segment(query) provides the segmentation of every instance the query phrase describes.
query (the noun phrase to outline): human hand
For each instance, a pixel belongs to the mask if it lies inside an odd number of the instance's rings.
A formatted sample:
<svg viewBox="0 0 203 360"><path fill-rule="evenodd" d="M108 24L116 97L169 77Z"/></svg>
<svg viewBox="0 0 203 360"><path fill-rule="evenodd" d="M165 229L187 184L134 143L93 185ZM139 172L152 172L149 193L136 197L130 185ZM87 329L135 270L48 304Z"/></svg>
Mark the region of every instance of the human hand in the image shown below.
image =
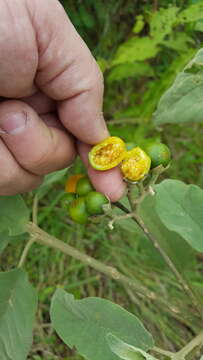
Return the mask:
<svg viewBox="0 0 203 360"><path fill-rule="evenodd" d="M87 47L74 28L61 5L57 0L44 1L40 0L0 0L1 9L0 16L1 35L0 40L0 149L0 195L11 195L31 190L40 184L45 174L67 167L74 159L78 150L88 169L88 173L95 188L109 196L111 200L115 201L122 196L125 187L118 169L110 170L104 173L99 173L88 165L87 156L89 145L101 141L109 135L102 114L103 82L101 73L95 61Z"/></svg>

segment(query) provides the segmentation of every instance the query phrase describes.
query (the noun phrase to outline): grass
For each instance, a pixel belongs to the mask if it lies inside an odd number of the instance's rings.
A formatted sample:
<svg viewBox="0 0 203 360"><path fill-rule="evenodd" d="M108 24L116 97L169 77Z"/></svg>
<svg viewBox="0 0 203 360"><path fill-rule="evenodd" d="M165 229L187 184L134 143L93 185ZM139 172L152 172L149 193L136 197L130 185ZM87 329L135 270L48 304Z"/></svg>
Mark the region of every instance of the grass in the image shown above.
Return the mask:
<svg viewBox="0 0 203 360"><path fill-rule="evenodd" d="M65 176L55 174L50 185L45 184L39 192L38 224L46 231L80 250L107 264L115 267L124 274L135 279L156 293L157 298L161 298L171 305L171 311L169 311L155 299L150 301L145 297L88 267L58 251L34 243L30 250L24 268L28 272L30 280L37 289L39 294L39 304L36 320L33 345L28 360L79 360L83 359L75 351L67 348L55 333L50 323L49 310L51 297L55 290L59 286L72 293L78 299L88 296L99 296L116 302L136 315L153 335L156 341L156 346L173 351L178 350L192 338L200 330L201 324L187 297L156 251L146 239L129 230L129 225L116 226L114 231L109 231L105 219L96 224L89 224L85 227L75 225L69 220L65 211L60 206ZM125 141L132 142L142 145L144 139L152 138L161 139L169 145L172 151L173 159L172 165L165 176L173 178L203 186L203 157L202 140L203 130L200 124L169 125L164 127L162 132L156 132L151 122L142 123L138 120L121 120L121 114L114 116L118 110L122 111L130 106L134 109L139 103L139 96L143 97L149 92L146 98L150 106L157 98L151 100L150 86L156 81L168 76L169 60L178 58L179 53L164 51L158 58L149 60L157 76L148 80L142 77L137 79L131 78L115 84L106 84L105 107L105 114L108 119L115 119L109 125L111 134L123 137ZM148 14L158 6L168 7L168 1L118 1L112 0L107 2L93 1L78 1L76 6L74 1L61 0L68 11L73 22L96 56L110 61L119 44L132 35L131 30L135 21L135 14ZM1 271L13 268L18 264L22 251L27 241L25 236L15 238L15 243L8 246L0 257L0 267ZM203 296L202 274L202 258L196 255L194 261L188 259L187 275L198 292ZM68 173L84 171L78 160L74 167L70 169ZM35 193L29 193L25 198L30 209L32 206ZM91 24L91 20L87 14L91 14L96 20L97 26ZM147 24L141 36L149 34ZM198 34L197 45L201 42L202 35ZM197 354L192 360L199 360L201 354ZM190 35L190 25L186 29ZM164 85L157 82L157 86ZM78 7L81 8L78 16ZM173 4L179 3L173 0ZM164 356L159 359L165 360ZM178 69L173 68L173 72Z"/></svg>
<svg viewBox="0 0 203 360"><path fill-rule="evenodd" d="M99 296L114 301L138 316L155 338L157 346L173 351L178 350L200 330L201 324L195 312L188 299L152 245L135 233L127 231L125 227L116 225L114 232L109 230L105 219L95 224L90 223L86 226L75 225L67 218L66 211L60 207L60 199L64 183L64 176L54 183L44 193L39 200L38 215L38 221L40 226L49 233L57 237L80 250L107 264L115 267L124 274L135 279L140 283L156 293L157 298L161 297L170 304L172 311L168 311L155 300L151 301L130 289L84 265L74 259L54 250L37 244L33 245L29 253L24 267L28 272L30 280L38 290L39 296L39 305L35 329L33 346L28 359L33 360L52 360L61 359L78 360L82 359L75 351L67 348L58 337L50 324L49 309L51 297L55 290L59 286L72 293L78 299L88 296ZM1 257L1 270L7 270L17 265L26 240L16 238L15 251L13 246L9 245ZM202 281L201 259L196 258L192 266L188 266L187 273L196 289L203 292ZM195 182L195 174L192 176L185 164L185 154L183 154L178 164L180 172L182 165L185 170L181 179ZM200 154L199 142L200 130L193 143L196 148L195 154ZM184 140L188 139L197 130L189 128L188 132L184 132ZM31 206L35 195L30 193L26 198L27 203ZM172 139L179 129L173 128L167 136ZM178 172L176 165L171 168L171 173L177 176ZM180 137L178 142L174 141L173 146L179 150ZM190 149L191 145L190 141L185 141L185 147ZM77 171L81 168L78 161L75 167ZM198 161L191 166L200 166ZM194 360L199 359L198 355Z"/></svg>

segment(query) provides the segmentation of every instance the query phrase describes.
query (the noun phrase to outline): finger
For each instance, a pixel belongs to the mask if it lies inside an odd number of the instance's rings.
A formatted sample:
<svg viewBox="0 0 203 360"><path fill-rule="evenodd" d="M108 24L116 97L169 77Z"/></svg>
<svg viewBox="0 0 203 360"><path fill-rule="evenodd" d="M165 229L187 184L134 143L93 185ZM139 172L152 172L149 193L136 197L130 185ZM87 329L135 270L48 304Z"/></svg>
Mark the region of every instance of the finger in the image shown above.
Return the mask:
<svg viewBox="0 0 203 360"><path fill-rule="evenodd" d="M25 97L21 98L21 100L33 108L39 115L44 114L56 112L57 109L56 102L51 99L46 95L39 91L38 92L32 95L33 96Z"/></svg>
<svg viewBox="0 0 203 360"><path fill-rule="evenodd" d="M26 104L20 101L7 101L0 104L0 133L1 137L19 164L25 169L37 175L41 175L67 167L73 161L75 154L74 143L70 136L66 132L54 127L48 127L39 117L33 109ZM56 115L49 115L54 117Z"/></svg>
<svg viewBox="0 0 203 360"><path fill-rule="evenodd" d="M1 171L0 182L0 196L8 196L26 192L32 190L37 187L41 184L43 177L35 175L28 172L21 168L12 155L1 139L0 141L0 167Z"/></svg>
<svg viewBox="0 0 203 360"><path fill-rule="evenodd" d="M68 134L68 132L67 131L59 120L56 114L43 114L45 115L41 115L40 117L43 121L48 127L54 127L59 129Z"/></svg>
<svg viewBox="0 0 203 360"><path fill-rule="evenodd" d="M27 6L25 6L25 1L13 0L7 0L5 1L1 1L1 6L0 21L1 25L0 48L1 49L0 54L0 96L16 98L33 94L36 90L33 85L34 79L38 64L38 51L35 32L29 15Z"/></svg>
<svg viewBox="0 0 203 360"><path fill-rule="evenodd" d="M87 143L93 144L102 140L108 136L108 132L102 114L103 78L98 66L87 47L74 28L67 16L64 10L58 1L52 0L43 2L40 0L31 1L29 6L32 14L32 20L36 33L36 37L38 42L39 56L38 71L36 77L36 83L38 87L50 97L58 101L58 109L61 120L66 128L78 138Z"/></svg>
<svg viewBox="0 0 203 360"><path fill-rule="evenodd" d="M112 202L114 202L118 200L124 195L126 188L126 186L122 179L121 172L120 174L119 168L113 168L113 169L102 172L103 171L98 171L92 168L88 161L88 151L89 153L91 147L90 146L80 142L78 142L77 147L82 160L86 166L87 168L88 175L90 178L92 183L96 190L100 192L105 194L108 198L109 197Z"/></svg>

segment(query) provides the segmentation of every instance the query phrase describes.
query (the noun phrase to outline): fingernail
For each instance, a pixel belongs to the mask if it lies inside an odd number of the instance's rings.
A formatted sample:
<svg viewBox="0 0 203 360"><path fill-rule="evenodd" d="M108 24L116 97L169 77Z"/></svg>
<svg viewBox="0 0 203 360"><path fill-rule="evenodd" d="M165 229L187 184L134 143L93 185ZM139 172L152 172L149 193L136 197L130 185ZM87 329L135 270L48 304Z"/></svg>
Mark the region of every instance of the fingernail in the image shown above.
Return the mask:
<svg viewBox="0 0 203 360"><path fill-rule="evenodd" d="M1 118L0 119L0 134L9 134L14 135L22 132L24 129L26 125L27 118L26 113L22 113L24 112L20 113L11 113Z"/></svg>

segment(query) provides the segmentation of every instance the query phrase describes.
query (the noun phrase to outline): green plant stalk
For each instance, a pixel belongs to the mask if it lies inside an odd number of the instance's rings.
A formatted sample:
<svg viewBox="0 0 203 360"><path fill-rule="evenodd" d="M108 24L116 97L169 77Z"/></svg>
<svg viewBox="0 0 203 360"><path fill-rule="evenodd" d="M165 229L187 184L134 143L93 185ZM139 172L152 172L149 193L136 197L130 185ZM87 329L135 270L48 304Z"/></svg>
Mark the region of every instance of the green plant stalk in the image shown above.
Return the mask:
<svg viewBox="0 0 203 360"><path fill-rule="evenodd" d="M138 296L147 298L151 301L155 301L164 306L164 307L169 313L178 312L182 312L177 307L176 310L161 298L155 295L155 293L134 280L126 276L119 272L116 268L106 265L90 256L83 253L73 247L54 237L49 234L41 229L35 224L31 222L27 224L26 229L30 236L30 242L33 238L37 243L48 246L57 250L59 250L65 254L74 258L78 260L82 263L89 266L111 278L130 288L131 289L135 290Z"/></svg>
<svg viewBox="0 0 203 360"><path fill-rule="evenodd" d="M18 268L24 267L23 266L25 262L29 251L31 247L36 240L36 238L34 237L32 238L30 238L28 242L24 248L22 253L18 264Z"/></svg>
<svg viewBox="0 0 203 360"><path fill-rule="evenodd" d="M170 358L172 358L174 355L174 353L166 350L161 349L155 346L150 350L156 353L164 355Z"/></svg>
<svg viewBox="0 0 203 360"><path fill-rule="evenodd" d="M35 239L35 241L41 244L57 249L70 256L82 262L83 263L92 267L96 270L105 274L110 277L127 285L135 290L139 293L147 297L152 300L157 296L151 291L139 284L135 281L127 277L122 274L116 269L114 267L108 266L97 260L92 257L80 252L80 251L75 248L52 236L38 227L35 223L30 222L26 227L31 237L31 239Z"/></svg>
<svg viewBox="0 0 203 360"><path fill-rule="evenodd" d="M31 237L22 252L18 265L18 268L24 267L23 266L25 262L29 251L34 242L35 242L36 238L34 236L32 239ZM36 194L33 201L32 212L32 219L33 223L37 225L38 205L38 195Z"/></svg>
<svg viewBox="0 0 203 360"><path fill-rule="evenodd" d="M196 347L203 346L203 330L195 337L186 345L179 351L176 353L175 354L174 360L184 359L189 353L193 351Z"/></svg>

